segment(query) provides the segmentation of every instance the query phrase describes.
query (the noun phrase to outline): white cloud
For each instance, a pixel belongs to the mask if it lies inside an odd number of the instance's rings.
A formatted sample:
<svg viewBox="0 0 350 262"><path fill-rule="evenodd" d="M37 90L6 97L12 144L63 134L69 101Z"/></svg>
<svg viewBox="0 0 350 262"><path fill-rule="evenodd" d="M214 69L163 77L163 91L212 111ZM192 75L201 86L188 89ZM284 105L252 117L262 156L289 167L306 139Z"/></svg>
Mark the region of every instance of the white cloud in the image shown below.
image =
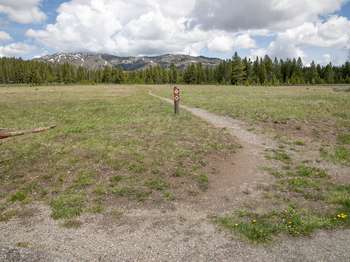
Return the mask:
<svg viewBox="0 0 350 262"><path fill-rule="evenodd" d="M163 9L160 0L153 0L145 1L141 0L125 1L101 0L74 0L63 4L59 7L57 19L55 24L47 25L44 30L28 30L26 35L36 39L45 45L58 50L72 51L73 50L84 50L100 52L109 52L122 55L133 54L148 54L166 52L179 52L184 51L184 47L203 40L203 33L195 30L190 34L185 31L184 18L186 14L184 10L180 12L175 11L187 5L185 0L180 0Z"/></svg>
<svg viewBox="0 0 350 262"><path fill-rule="evenodd" d="M0 32L0 41L5 41L12 40L12 38L7 32L1 31Z"/></svg>
<svg viewBox="0 0 350 262"><path fill-rule="evenodd" d="M256 46L255 40L251 38L249 34L227 35L229 34L222 33L215 36L211 39L208 42L207 47L210 51L219 52L230 52L237 48L255 48Z"/></svg>
<svg viewBox="0 0 350 262"><path fill-rule="evenodd" d="M347 0L266 0L262 1L252 0L223 0L219 1L205 0L197 0L191 16L192 22L192 26L198 25L206 29L217 29L231 31L255 29L273 29L278 30L296 26L304 22L317 20L320 15L324 15L332 13L340 9Z"/></svg>
<svg viewBox="0 0 350 262"><path fill-rule="evenodd" d="M346 17L330 16L327 21L322 22L318 21L313 23L308 22L296 27L288 29L286 31L279 33L274 41L272 41L266 49L257 49L252 51L252 56L262 56L267 54L273 57L287 58L300 57L305 58L307 57L303 49L306 47L315 47L339 49L350 49L350 22ZM324 63L324 61L335 61L335 59L331 59L330 53L323 56L320 62Z"/></svg>
<svg viewBox="0 0 350 262"><path fill-rule="evenodd" d="M241 48L252 49L251 54L261 56L266 54L283 58L300 56L306 59L307 53L305 47L313 46L339 49L349 47L350 26L348 18L330 15L339 10L347 0L246 0L223 0L217 1L205 0L71 0L60 5L55 23L47 25L41 30L30 29L25 34L51 50L62 51L82 51L105 52L123 56L132 55L154 55L166 53L182 53L194 55L199 55L206 51L225 54ZM259 37L276 37L266 48L258 48L255 38ZM24 0L27 4L31 3L38 8L41 0ZM5 3L19 6L18 2L14 4L14 0L0 0L0 5ZM320 17L326 17L326 21L322 21Z"/></svg>
<svg viewBox="0 0 350 262"><path fill-rule="evenodd" d="M13 43L4 46L0 46L0 57L19 57L30 53L34 51L35 49L35 47L24 43Z"/></svg>
<svg viewBox="0 0 350 262"><path fill-rule="evenodd" d="M48 24L44 30L28 30L26 35L37 40L46 46L61 51L80 51L107 52L119 55L149 55L167 53L175 53L198 54L206 47L213 51L223 52L237 48L255 48L255 41L246 33L227 34L223 31L213 30L203 30L196 27L189 29L187 25L188 18L195 5L195 0L180 0L176 1L168 0L135 0L131 1L95 0L73 0L61 5L58 10L58 14L55 24Z"/></svg>
<svg viewBox="0 0 350 262"><path fill-rule="evenodd" d="M46 19L46 16L40 8L40 4L42 0L0 0L0 13L6 14L10 20L23 24L27 24L35 22L40 22Z"/></svg>
<svg viewBox="0 0 350 262"><path fill-rule="evenodd" d="M305 60L306 56L306 55L304 51L299 47L292 42L285 42L279 39L278 40L271 42L269 46L265 49L263 48L252 50L251 54L252 58L257 56L262 57L266 55L268 55L273 58L276 57L285 59L286 58L293 58L300 57Z"/></svg>
<svg viewBox="0 0 350 262"><path fill-rule="evenodd" d="M343 17L335 16L331 16L328 20L324 22L310 23L305 23L298 27L293 28L288 30L280 35L280 38L284 38L286 41L293 40L296 44L300 45L304 45L322 47L346 48L350 48L350 22L347 18Z"/></svg>

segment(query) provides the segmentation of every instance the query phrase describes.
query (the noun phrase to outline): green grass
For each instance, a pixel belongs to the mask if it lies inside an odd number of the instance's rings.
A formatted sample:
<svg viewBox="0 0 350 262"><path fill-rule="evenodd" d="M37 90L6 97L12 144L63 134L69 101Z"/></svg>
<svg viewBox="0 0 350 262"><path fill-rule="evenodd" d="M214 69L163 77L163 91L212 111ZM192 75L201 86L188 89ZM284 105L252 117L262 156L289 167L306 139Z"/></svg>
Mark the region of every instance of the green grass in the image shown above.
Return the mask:
<svg viewBox="0 0 350 262"><path fill-rule="evenodd" d="M202 174L197 177L197 181L200 189L204 191L206 191L208 189L209 185L209 179L207 175L203 174Z"/></svg>
<svg viewBox="0 0 350 262"><path fill-rule="evenodd" d="M295 145L300 146L305 146L305 142L300 140L298 140L294 142Z"/></svg>
<svg viewBox="0 0 350 262"><path fill-rule="evenodd" d="M345 165L346 166L350 166L350 147L348 146L341 146L338 145L334 146L330 146L326 148L322 147L320 150L320 154L323 159L329 160L334 163L337 164Z"/></svg>
<svg viewBox="0 0 350 262"><path fill-rule="evenodd" d="M329 145L322 154L323 158L328 160L336 164L346 165L350 165L350 109L349 105L350 97L350 93L342 92L335 92L331 86L327 87L316 86L310 87L251 87L241 86L237 87L229 86L182 86L182 103L190 106L202 108L215 113L243 120L254 125L259 125L263 127L265 131L272 131L283 136L289 136L295 140L295 146L305 146L304 138L300 141L300 136L329 143ZM283 162L289 162L288 156L283 152L276 152L275 158ZM169 96L169 90L162 88L155 88L154 92L163 96Z"/></svg>
<svg viewBox="0 0 350 262"><path fill-rule="evenodd" d="M320 178L324 178L328 176L326 171L321 169L304 165L299 165L296 172L297 175L303 177Z"/></svg>
<svg viewBox="0 0 350 262"><path fill-rule="evenodd" d="M306 189L308 188L316 190L319 190L320 188L319 184L318 182L314 180L309 178L295 177L293 178L288 178L288 179L284 181L288 186L289 190L291 190L297 192L301 192Z"/></svg>
<svg viewBox="0 0 350 262"><path fill-rule="evenodd" d="M166 200L171 201L175 200L175 197L173 193L171 192L164 192L163 195Z"/></svg>
<svg viewBox="0 0 350 262"><path fill-rule="evenodd" d="M242 212L239 214L234 214L217 218L216 219L216 223L229 230L238 233L254 243L265 243L271 241L275 235L284 234L294 237L305 236L309 236L318 229L332 229L338 227L349 226L349 216L341 216L345 214L340 211L331 215L323 215L316 212L312 212L292 207L286 209L281 211L274 211L264 214L260 214L249 212Z"/></svg>
<svg viewBox="0 0 350 262"><path fill-rule="evenodd" d="M112 188L111 193L116 196L121 197L125 197L139 201L143 201L149 198L152 192L149 190L141 187L139 188L134 187L130 186L126 186L122 187L116 187Z"/></svg>
<svg viewBox="0 0 350 262"><path fill-rule="evenodd" d="M337 141L339 144L346 145L350 145L350 133L346 133L342 134L339 134L337 137Z"/></svg>
<svg viewBox="0 0 350 262"><path fill-rule="evenodd" d="M268 158L276 160L283 162L287 164L291 162L291 157L283 150L275 150L272 152L272 156L268 156Z"/></svg>
<svg viewBox="0 0 350 262"><path fill-rule="evenodd" d="M17 191L16 193L11 196L10 201L13 202L18 202L16 201L22 202L26 200L27 196L27 194L25 192L21 191Z"/></svg>
<svg viewBox="0 0 350 262"><path fill-rule="evenodd" d="M69 194L61 195L51 201L52 214L52 218L57 219L68 219L79 216L82 213L85 206L85 198L82 194L78 194L77 193L73 194Z"/></svg>
<svg viewBox="0 0 350 262"><path fill-rule="evenodd" d="M279 123L283 123L292 119L301 121L305 120L309 121L318 120L325 121L332 119L345 120L349 125L350 115L348 104L350 97L349 93L334 92L332 88L328 87L249 87L243 86L239 87L227 86L181 86L182 96L182 100L184 104L200 107L216 113L223 114L249 121L259 121L263 122L268 121ZM158 88L158 93L169 97L169 91ZM343 112L340 117L338 112Z"/></svg>
<svg viewBox="0 0 350 262"><path fill-rule="evenodd" d="M72 187L76 189L81 189L89 186L95 183L95 179L94 178L96 175L93 173L82 173L78 175L78 176L75 180Z"/></svg>
<svg viewBox="0 0 350 262"><path fill-rule="evenodd" d="M308 164L303 154L309 149L309 143L316 143L324 145L321 151L322 160L317 159L316 163L324 160L331 161L337 165L350 165L349 131L350 127L350 93L340 92L334 92L333 87L248 87L218 86L182 86L182 103L189 106L202 108L220 115L228 116L245 121L257 130L263 130L275 136L281 144L278 149L266 151L266 158L274 161L277 167L265 169L277 178L275 184L267 187L264 201L257 200L255 204L257 211L265 207L265 213L251 211L242 216L236 214L220 217L215 221L221 226L234 232L238 232L254 242L264 242L272 240L276 235L285 234L296 236L311 235L316 229L327 229L348 227L350 214L348 206L350 202L348 186L336 183L326 171ZM168 96L169 90L154 87L154 92L162 96ZM286 211L282 209L291 204L294 205ZM341 213L347 218L338 218ZM293 157L298 154L298 159Z"/></svg>
<svg viewBox="0 0 350 262"><path fill-rule="evenodd" d="M276 177L275 185L268 189L269 193L267 199L273 202L272 212L267 208L262 212L247 211L235 212L230 215L223 216L216 218L215 222L222 227L232 232L240 234L250 241L257 243L265 243L273 240L278 235L283 234L295 237L302 236L308 236L320 229L325 229L350 228L350 185L340 185L334 182L325 170L304 164L297 166L282 170L277 170L270 168L264 169ZM281 208L286 205L290 207L286 209Z"/></svg>
<svg viewBox="0 0 350 262"><path fill-rule="evenodd" d="M151 200L156 191L171 192L172 196L162 195L165 201L172 199L194 187L200 187L196 180L197 174L207 164L206 157L216 153L233 153L238 146L229 134L213 128L204 122L184 111L174 118L172 106L148 95L148 87L140 86L83 86L29 87L1 86L0 91L0 128L7 128L15 130L28 129L56 124L56 128L47 132L8 139L0 142L1 149L0 162L0 205L6 206L4 211L9 210L17 202L24 204L30 201L44 201L52 207L54 218L64 218L68 216L74 216L93 209L97 200L104 210L107 204L122 198L127 198L131 201L140 201ZM86 196L83 202L69 198L77 194Z"/></svg>
<svg viewBox="0 0 350 262"><path fill-rule="evenodd" d="M90 213L96 214L100 214L104 212L105 210L105 208L102 203L97 203L93 204L88 210Z"/></svg>
<svg viewBox="0 0 350 262"><path fill-rule="evenodd" d="M338 146L337 148L336 146L333 157L335 161L340 163L349 164L350 162L350 152L349 148L347 148L343 146Z"/></svg>
<svg viewBox="0 0 350 262"><path fill-rule="evenodd" d="M152 190L161 191L162 191L168 188L169 186L165 181L160 178L154 178L156 179L151 179L145 183L146 186Z"/></svg>

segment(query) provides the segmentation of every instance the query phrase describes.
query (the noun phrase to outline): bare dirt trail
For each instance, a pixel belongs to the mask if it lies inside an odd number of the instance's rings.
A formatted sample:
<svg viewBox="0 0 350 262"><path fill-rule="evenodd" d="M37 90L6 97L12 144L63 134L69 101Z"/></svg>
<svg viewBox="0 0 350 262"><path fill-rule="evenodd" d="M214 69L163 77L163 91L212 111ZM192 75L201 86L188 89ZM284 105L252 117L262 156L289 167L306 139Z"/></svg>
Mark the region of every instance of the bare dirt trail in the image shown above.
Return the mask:
<svg viewBox="0 0 350 262"><path fill-rule="evenodd" d="M6 223L0 223L0 261L202 261L251 261L255 262L268 261L350 261L350 255L348 247L350 240L350 231L330 232L318 232L311 238L291 239L283 236L283 241L265 246L257 246L249 244L221 231L211 222L210 217L212 213L218 214L231 211L240 203L245 194L241 192L254 188L255 183L262 183L269 179L268 175L261 171L259 167L267 161L264 157L264 150L275 146L273 141L248 131L244 123L230 118L218 116L203 110L182 106L182 108L207 121L218 128L224 128L237 138L242 147L234 156L232 163L227 163L223 166L223 162L218 160L216 165L221 165L221 170L216 179L211 180L208 192L200 199L196 203L175 201L172 208L157 208L151 209L143 208L122 210L123 214L119 220L109 220L103 215L91 215L85 214L78 219L83 223L81 227L76 229L63 228L58 221L53 220L50 216L51 212L49 207L42 205L33 206L36 210L34 217L23 219L13 219ZM29 249L11 248L19 243L28 243ZM173 103L170 100L153 95L159 99ZM255 198L254 193L248 193Z"/></svg>
<svg viewBox="0 0 350 262"><path fill-rule="evenodd" d="M275 148L275 143L268 138L254 133L247 130L248 128L245 123L231 118L214 114L202 109L181 105L181 108L189 112L207 122L217 128L225 129L230 134L236 138L241 147L233 157L233 163L219 160L217 163L219 172L218 176L210 181L210 186L207 193L203 197L201 203L207 204L206 207L209 210L214 209L215 212L224 212L230 210L234 207L237 207L238 201L242 202L241 195L242 191L248 194L260 193L255 190L257 184L271 183L272 177L261 168L267 165L271 165L264 156L265 150ZM172 100L149 93L152 96L168 103L173 104Z"/></svg>

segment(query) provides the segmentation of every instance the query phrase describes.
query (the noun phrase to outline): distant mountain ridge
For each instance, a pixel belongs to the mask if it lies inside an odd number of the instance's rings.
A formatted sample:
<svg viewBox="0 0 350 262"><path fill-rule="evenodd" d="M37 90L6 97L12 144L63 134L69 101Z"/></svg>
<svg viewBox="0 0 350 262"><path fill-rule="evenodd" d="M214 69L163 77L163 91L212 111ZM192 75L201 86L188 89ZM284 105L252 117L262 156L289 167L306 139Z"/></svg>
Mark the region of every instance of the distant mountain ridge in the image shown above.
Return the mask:
<svg viewBox="0 0 350 262"><path fill-rule="evenodd" d="M121 57L108 54L79 52L75 52L73 53L57 53L52 55L48 55L35 59L35 60L49 63L58 64L68 63L73 65L80 66L90 69L98 69L106 66L115 67L119 66L125 70L128 71L140 70L154 66L159 66L163 68L169 68L173 63L178 68L184 68L193 63L201 63L205 67L207 66L212 67L217 65L223 60L216 58L210 58L202 56L197 57L186 55L180 55L168 54L157 56L125 57Z"/></svg>

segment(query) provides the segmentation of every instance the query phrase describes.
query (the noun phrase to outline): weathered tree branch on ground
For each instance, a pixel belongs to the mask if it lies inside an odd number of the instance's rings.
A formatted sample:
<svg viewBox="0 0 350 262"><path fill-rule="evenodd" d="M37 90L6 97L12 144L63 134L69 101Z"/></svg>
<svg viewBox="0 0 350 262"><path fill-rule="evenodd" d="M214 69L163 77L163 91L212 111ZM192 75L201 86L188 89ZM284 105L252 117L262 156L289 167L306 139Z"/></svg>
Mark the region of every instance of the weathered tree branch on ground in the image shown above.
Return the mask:
<svg viewBox="0 0 350 262"><path fill-rule="evenodd" d="M33 133L38 133L46 131L52 129L56 127L56 125L55 125L47 127L39 128L38 128L30 130L17 131L9 132L0 131L0 140L3 139L18 136L20 136Z"/></svg>

